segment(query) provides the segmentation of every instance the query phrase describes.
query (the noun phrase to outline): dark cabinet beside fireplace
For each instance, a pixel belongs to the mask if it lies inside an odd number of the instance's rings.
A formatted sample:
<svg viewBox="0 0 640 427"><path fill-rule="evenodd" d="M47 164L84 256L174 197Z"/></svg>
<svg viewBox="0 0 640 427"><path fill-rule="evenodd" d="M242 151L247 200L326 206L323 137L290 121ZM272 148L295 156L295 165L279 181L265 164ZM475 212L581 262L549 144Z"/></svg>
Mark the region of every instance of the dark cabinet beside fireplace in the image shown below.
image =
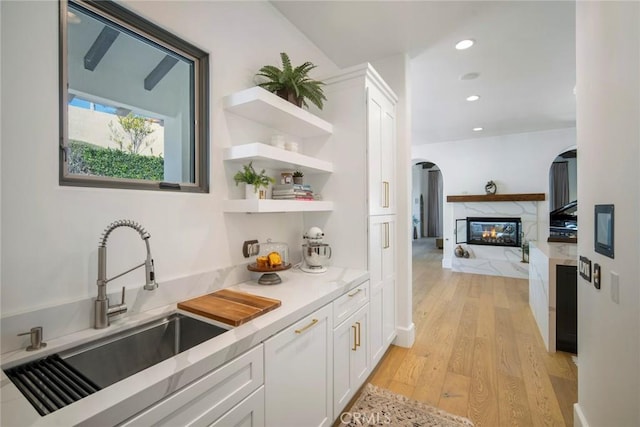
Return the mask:
<svg viewBox="0 0 640 427"><path fill-rule="evenodd" d="M557 265L556 268L556 350L577 354L577 266Z"/></svg>

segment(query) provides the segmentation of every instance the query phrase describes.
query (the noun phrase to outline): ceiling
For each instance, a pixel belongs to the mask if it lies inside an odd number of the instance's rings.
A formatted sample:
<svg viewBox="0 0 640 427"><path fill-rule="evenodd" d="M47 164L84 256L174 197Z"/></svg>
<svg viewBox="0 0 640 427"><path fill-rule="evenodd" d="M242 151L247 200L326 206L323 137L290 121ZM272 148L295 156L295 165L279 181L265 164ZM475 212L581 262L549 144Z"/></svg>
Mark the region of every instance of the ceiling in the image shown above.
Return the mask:
<svg viewBox="0 0 640 427"><path fill-rule="evenodd" d="M571 127L575 126L575 2L553 1L272 1L275 7L340 67L375 61L402 53L408 54L410 59L412 126L412 141L413 145ZM469 38L477 42L469 49L460 51L453 48L457 41ZM472 80L460 80L461 75L479 72L479 77ZM466 96L479 95L479 101L467 102ZM483 127L481 132L473 132L473 127Z"/></svg>

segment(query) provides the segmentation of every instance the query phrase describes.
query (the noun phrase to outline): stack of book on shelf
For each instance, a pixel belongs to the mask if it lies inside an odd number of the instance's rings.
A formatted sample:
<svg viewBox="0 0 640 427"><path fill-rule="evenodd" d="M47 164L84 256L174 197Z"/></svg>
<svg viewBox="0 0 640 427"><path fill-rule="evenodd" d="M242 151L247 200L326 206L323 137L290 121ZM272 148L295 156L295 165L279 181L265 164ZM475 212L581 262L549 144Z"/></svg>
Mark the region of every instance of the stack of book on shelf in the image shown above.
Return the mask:
<svg viewBox="0 0 640 427"><path fill-rule="evenodd" d="M272 193L272 198L278 200L314 200L314 194L310 185L306 184L278 184L274 185Z"/></svg>

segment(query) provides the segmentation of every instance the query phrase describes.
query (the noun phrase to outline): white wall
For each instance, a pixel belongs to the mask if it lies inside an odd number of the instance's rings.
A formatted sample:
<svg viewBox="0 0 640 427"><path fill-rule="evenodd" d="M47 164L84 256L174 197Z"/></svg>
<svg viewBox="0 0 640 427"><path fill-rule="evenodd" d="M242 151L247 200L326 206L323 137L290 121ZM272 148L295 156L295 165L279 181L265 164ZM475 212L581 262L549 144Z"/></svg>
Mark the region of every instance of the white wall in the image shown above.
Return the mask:
<svg viewBox="0 0 640 427"><path fill-rule="evenodd" d="M279 52L287 51L295 64L308 60L317 64L319 73L333 73L337 68L267 2L183 2L127 1L125 5L210 53L210 77L211 193L203 194L60 187L58 180L58 2L38 2L1 2L2 60L2 148L1 179L2 211L1 310L4 317L38 308L95 296L98 239L105 226L116 219L129 218L140 222L150 233L157 278L161 286L165 281L242 263L241 243L253 237L263 241L268 237L289 243L292 251L299 247L302 233L302 214L276 214L250 215L221 213L221 202L229 193L238 194L230 178L233 171L225 167L221 159L221 148L250 140L232 140L231 118L222 110L222 96L252 86L254 73L264 64L280 64ZM109 276L121 271L144 259L144 245L134 233L119 229L109 240ZM143 272L135 272L120 279L109 288L110 292L117 292L118 286L140 287L143 283Z"/></svg>
<svg viewBox="0 0 640 427"><path fill-rule="evenodd" d="M412 162L424 160L436 163L441 171L443 180L443 193L445 201L447 195L475 194L485 194L484 187L487 181L492 180L497 183L497 193L544 193L548 194L549 185L548 180L550 166L556 156L576 144L575 129L566 129L501 136L414 146L412 152ZM444 249L443 266L450 269L455 239L453 235L454 223L452 204L444 202L443 219ZM548 235L548 201L538 203L538 239L546 239Z"/></svg>
<svg viewBox="0 0 640 427"><path fill-rule="evenodd" d="M601 265L602 281L600 291L581 278L578 282L578 348L579 354L577 414L582 423L592 427L607 426L640 426L640 317L640 229L637 224L640 205L640 81L640 4L636 2L576 2L577 84L578 196L578 212L581 230L578 242L578 253ZM594 208L595 204L615 204L615 260L594 252L593 225ZM612 287L611 275L614 271L619 274L620 303L614 303L610 295Z"/></svg>

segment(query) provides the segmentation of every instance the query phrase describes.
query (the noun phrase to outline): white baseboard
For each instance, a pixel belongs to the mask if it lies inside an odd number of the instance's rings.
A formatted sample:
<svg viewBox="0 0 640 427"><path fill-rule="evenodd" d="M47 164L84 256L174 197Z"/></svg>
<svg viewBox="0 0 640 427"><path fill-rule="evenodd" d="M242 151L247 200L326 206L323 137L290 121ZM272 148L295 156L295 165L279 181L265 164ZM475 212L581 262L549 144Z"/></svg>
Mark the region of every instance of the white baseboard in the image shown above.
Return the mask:
<svg viewBox="0 0 640 427"><path fill-rule="evenodd" d="M579 405L579 403L575 403L573 406L574 420L574 427L589 427L588 423Z"/></svg>
<svg viewBox="0 0 640 427"><path fill-rule="evenodd" d="M415 341L415 324L411 323L409 327L397 327L396 331L397 335L393 343L398 346L408 348L412 347Z"/></svg>
<svg viewBox="0 0 640 427"><path fill-rule="evenodd" d="M447 269L452 269L452 258L443 257L442 262L442 268Z"/></svg>

